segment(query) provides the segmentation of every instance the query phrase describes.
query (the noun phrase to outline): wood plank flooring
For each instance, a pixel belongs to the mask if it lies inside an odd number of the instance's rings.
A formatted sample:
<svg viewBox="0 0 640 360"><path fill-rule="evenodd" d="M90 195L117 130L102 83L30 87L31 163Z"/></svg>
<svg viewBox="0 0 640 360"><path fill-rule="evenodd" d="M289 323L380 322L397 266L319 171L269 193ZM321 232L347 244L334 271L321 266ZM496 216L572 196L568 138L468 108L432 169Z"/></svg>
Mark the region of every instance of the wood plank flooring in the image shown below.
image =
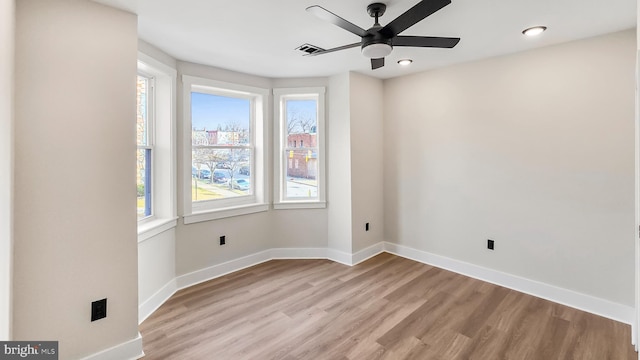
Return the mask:
<svg viewBox="0 0 640 360"><path fill-rule="evenodd" d="M146 359L232 360L241 359L309 359L314 360L373 359L540 359L621 360L638 358L632 346L629 326L511 290L392 255L384 253L356 266L350 267L326 260L274 260L179 291L140 326Z"/></svg>

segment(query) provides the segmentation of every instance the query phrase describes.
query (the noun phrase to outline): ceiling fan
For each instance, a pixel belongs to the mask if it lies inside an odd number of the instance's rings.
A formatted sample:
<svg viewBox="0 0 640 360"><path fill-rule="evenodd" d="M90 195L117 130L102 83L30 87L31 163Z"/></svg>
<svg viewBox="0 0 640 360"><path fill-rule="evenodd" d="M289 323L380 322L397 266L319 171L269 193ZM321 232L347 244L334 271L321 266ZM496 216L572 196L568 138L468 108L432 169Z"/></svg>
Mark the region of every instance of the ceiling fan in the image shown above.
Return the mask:
<svg viewBox="0 0 640 360"><path fill-rule="evenodd" d="M392 52L394 46L446 48L454 48L461 38L417 36L399 36L400 33L451 3L451 0L422 0L414 6L383 27L379 23L379 18L385 13L386 5L382 3L373 3L367 6L367 13L376 20L374 24L368 31L315 4L305 9L320 19L327 21L361 37L360 42L329 49L321 49L307 55L319 55L360 46L363 55L371 59L372 70L384 67L384 58Z"/></svg>

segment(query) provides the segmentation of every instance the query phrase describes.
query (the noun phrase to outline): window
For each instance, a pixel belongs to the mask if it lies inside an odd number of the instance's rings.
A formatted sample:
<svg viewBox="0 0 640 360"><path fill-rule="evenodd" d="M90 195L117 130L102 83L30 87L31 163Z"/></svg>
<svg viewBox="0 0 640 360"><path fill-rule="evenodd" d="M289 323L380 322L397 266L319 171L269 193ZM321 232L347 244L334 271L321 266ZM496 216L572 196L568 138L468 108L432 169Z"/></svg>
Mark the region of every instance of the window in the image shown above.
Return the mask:
<svg viewBox="0 0 640 360"><path fill-rule="evenodd" d="M136 120L137 154L137 215L139 220L149 217L153 215L152 206L152 186L153 176L152 172L153 132L153 91L152 78L142 74L137 75L137 116Z"/></svg>
<svg viewBox="0 0 640 360"><path fill-rule="evenodd" d="M138 235L138 241L143 241L176 225L175 181L176 177L175 172L175 106L176 70L142 53L139 53L137 85L137 117L136 121L137 149L136 176L137 181Z"/></svg>
<svg viewBox="0 0 640 360"><path fill-rule="evenodd" d="M268 207L264 200L264 173L265 153L263 146L264 142L264 118L267 90L187 76L183 76L185 112L185 161L187 165L185 173L185 223L197 222L259 211L266 211Z"/></svg>
<svg viewBox="0 0 640 360"><path fill-rule="evenodd" d="M324 88L301 88L299 89L274 89L274 96L276 127L276 144L279 144L274 161L276 167L275 208L325 207L324 174Z"/></svg>

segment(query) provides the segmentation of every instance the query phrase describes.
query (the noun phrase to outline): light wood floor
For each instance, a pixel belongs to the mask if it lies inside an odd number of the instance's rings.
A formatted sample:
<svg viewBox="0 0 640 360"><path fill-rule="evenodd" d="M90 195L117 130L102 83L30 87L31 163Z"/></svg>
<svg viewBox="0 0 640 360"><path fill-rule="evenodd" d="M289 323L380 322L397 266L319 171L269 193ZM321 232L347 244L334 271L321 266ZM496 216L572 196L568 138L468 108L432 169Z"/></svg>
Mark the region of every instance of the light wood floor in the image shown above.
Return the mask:
<svg viewBox="0 0 640 360"><path fill-rule="evenodd" d="M638 358L632 347L629 326L511 290L385 253L351 268L326 260L281 260L271 261L179 291L141 325L146 359L215 360L258 359L311 359L444 359L540 359L621 360Z"/></svg>

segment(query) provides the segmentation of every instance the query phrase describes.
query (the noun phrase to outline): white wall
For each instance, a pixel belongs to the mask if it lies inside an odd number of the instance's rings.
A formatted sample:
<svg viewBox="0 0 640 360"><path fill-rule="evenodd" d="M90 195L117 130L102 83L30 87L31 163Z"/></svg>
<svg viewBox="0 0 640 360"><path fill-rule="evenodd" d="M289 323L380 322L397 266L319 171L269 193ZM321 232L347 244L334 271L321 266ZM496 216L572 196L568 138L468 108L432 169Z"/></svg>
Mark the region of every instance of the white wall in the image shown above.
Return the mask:
<svg viewBox="0 0 640 360"><path fill-rule="evenodd" d="M354 253L380 242L384 241L383 228L383 146L384 142L383 129L383 81L357 73L350 73L350 123L351 173L352 243L352 249ZM365 223L369 223L369 232L365 231Z"/></svg>
<svg viewBox="0 0 640 360"><path fill-rule="evenodd" d="M14 52L14 25L15 7L14 0L0 0L0 341L9 339L11 331L11 283L13 226L12 221L13 201L12 197L13 191L13 74Z"/></svg>
<svg viewBox="0 0 640 360"><path fill-rule="evenodd" d="M17 3L16 54L15 150L14 339L19 340L47 339L60 341L60 358L71 359L83 357L137 338L137 253L135 199L135 134L131 119L135 119L135 84L137 49L136 16L88 1L66 0L22 0ZM90 323L90 302L107 297L108 303L107 318Z"/></svg>
<svg viewBox="0 0 640 360"><path fill-rule="evenodd" d="M635 31L631 30L532 51L475 62L385 81L385 238L389 241L630 306L634 305L634 107ZM485 249L488 237L496 241L496 251Z"/></svg>

